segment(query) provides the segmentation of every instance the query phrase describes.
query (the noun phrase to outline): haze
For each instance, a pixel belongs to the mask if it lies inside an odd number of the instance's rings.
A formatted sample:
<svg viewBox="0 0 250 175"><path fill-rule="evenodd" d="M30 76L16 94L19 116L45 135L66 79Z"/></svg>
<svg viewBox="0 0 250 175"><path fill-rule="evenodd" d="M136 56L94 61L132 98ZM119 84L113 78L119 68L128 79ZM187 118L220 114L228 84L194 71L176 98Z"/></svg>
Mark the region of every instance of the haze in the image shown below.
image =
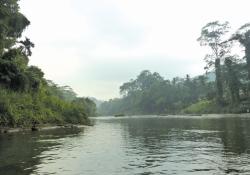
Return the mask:
<svg viewBox="0 0 250 175"><path fill-rule="evenodd" d="M26 31L24 36L28 36L36 45L31 58L31 64L39 66L45 73L47 78L61 85L69 85L81 96L93 96L100 99L107 99L119 96L119 86L123 83L138 75L141 71L146 69L158 72L163 76L167 78L172 78L176 76L184 76L189 73L192 77L204 73L204 64L203 59L205 52L196 40L199 37L201 28L208 22L216 20L229 21L233 31L250 20L250 15L248 10L249 4L247 0L227 1L229 0L191 0L187 1L183 0L104 0L93 0L89 1L85 0L20 0L21 10L31 22L31 26Z"/></svg>

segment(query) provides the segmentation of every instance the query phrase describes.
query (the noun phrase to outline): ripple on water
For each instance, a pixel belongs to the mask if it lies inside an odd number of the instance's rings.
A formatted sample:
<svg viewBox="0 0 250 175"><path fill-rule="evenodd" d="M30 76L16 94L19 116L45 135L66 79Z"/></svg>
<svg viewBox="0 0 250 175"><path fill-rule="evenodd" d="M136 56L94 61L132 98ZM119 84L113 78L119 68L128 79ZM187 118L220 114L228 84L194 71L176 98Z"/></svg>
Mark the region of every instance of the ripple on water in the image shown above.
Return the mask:
<svg viewBox="0 0 250 175"><path fill-rule="evenodd" d="M195 117L180 116L160 117L149 116L143 117L126 117L121 119L113 118L108 118L97 119L94 127L87 128L83 130L59 130L20 135L16 134L6 137L0 136L1 141L0 148L0 174L14 174L13 172L18 171L20 175L33 174L41 174L80 175L84 174L91 175L135 175L164 174L195 174L199 175L214 174L250 174L250 117L236 117L232 116L228 117L216 115L215 116Z"/></svg>

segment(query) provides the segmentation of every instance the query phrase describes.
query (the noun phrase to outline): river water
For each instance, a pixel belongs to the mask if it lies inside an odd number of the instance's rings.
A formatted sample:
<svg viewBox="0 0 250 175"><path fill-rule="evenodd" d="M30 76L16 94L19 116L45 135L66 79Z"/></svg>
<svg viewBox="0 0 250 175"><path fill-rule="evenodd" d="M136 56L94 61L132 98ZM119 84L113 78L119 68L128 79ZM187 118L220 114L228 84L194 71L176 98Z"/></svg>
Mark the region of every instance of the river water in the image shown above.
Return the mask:
<svg viewBox="0 0 250 175"><path fill-rule="evenodd" d="M178 174L182 175L195 174L200 175L213 174L217 175L224 174L250 174L250 116L240 116L232 115L228 116L216 115L211 115L202 117L180 116L140 116L116 118L114 117L103 117L94 119L95 126L79 129L61 129L31 133L32 132L0 135L0 175L16 175L37 174L47 175L51 174L66 175L143 175Z"/></svg>

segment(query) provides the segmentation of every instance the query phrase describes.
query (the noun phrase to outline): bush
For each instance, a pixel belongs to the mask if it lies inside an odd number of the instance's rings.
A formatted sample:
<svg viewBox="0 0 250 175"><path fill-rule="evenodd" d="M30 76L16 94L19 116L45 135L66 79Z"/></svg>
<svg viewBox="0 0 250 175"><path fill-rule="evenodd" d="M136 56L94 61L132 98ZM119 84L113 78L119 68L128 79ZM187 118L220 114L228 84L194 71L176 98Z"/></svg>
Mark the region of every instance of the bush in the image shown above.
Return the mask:
<svg viewBox="0 0 250 175"><path fill-rule="evenodd" d="M192 114L196 114L211 113L212 111L216 111L218 110L217 108L219 107L216 107L215 102L207 100L202 100L198 102L194 104L193 104L186 108L182 111L183 113Z"/></svg>
<svg viewBox="0 0 250 175"><path fill-rule="evenodd" d="M44 123L59 124L63 123L84 124L88 124L89 122L87 114L89 110L89 106L83 106L80 102L80 104L74 102L68 102L54 95L46 93L46 90L43 90L37 93L17 92L0 87L0 126L22 127L26 127L31 126L34 122L42 124Z"/></svg>

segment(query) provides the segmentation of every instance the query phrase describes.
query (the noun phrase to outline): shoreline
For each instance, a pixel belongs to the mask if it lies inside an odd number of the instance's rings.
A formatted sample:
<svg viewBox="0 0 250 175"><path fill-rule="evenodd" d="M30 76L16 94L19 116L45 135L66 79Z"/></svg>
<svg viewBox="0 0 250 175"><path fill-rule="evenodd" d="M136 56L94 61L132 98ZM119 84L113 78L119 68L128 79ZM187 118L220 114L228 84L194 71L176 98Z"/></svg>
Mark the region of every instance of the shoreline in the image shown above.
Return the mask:
<svg viewBox="0 0 250 175"><path fill-rule="evenodd" d="M198 114L192 113L194 114L190 113L187 114L183 113L178 113L174 114L140 114L126 115L118 117L114 116L115 115L99 116L95 118L101 117L105 117L109 116L110 117L121 118L125 117L142 116L160 116L164 117L169 116L178 116L195 117L199 117L201 118L205 116L220 115L224 115L226 117L237 116L250 117L250 113L205 113L201 114L203 113Z"/></svg>
<svg viewBox="0 0 250 175"><path fill-rule="evenodd" d="M79 125L71 124L67 124L65 125L45 125L37 126L35 130L32 129L32 127L20 128L22 127L17 128L5 127L0 127L0 135L3 134L13 133L24 132L35 132L51 130L58 129L70 129L79 128L77 129L83 128L87 128L92 126L94 125Z"/></svg>

